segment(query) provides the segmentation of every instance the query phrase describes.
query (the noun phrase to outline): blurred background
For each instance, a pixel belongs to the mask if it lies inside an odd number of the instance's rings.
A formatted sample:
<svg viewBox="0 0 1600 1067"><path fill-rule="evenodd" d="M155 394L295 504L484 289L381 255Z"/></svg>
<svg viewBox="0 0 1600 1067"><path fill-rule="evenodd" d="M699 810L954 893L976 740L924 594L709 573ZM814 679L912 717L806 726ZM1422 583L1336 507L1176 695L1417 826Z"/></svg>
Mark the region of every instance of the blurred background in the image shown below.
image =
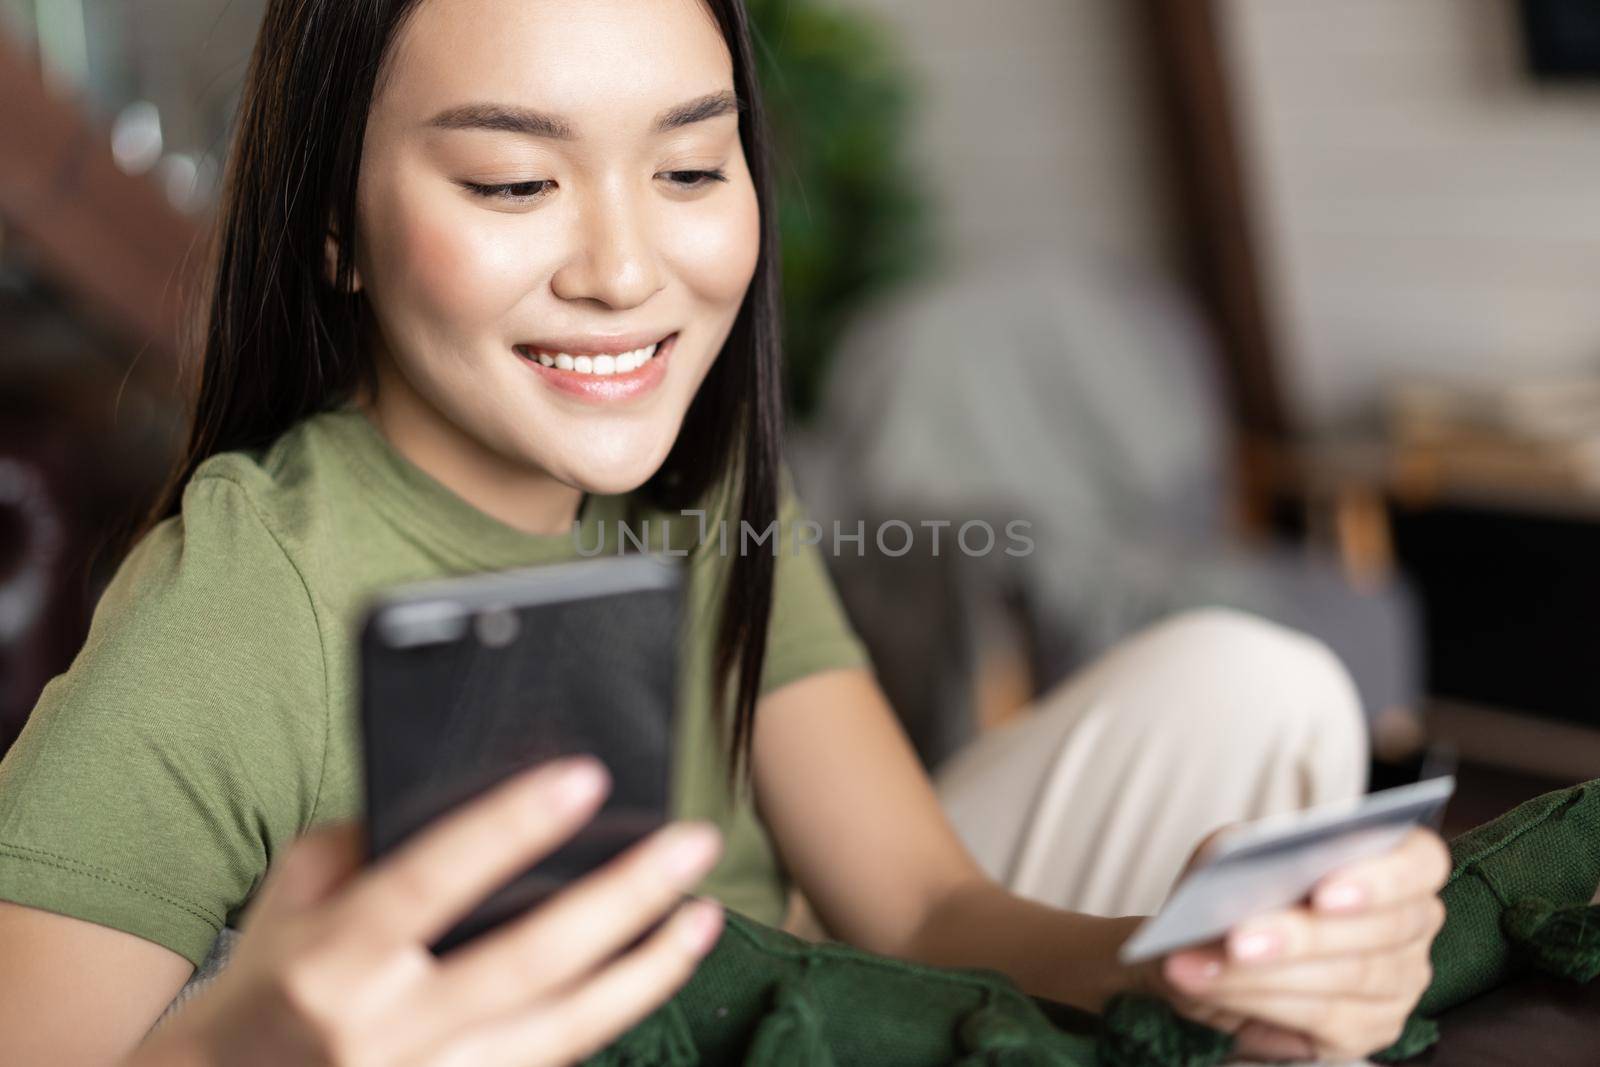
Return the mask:
<svg viewBox="0 0 1600 1067"><path fill-rule="evenodd" d="M924 760L931 766L1135 629L1179 609L1216 603L1250 609L1318 634L1351 666L1373 727L1375 787L1414 776L1429 745L1458 753L1463 783L1450 820L1467 826L1546 788L1600 775L1600 6L1584 0L749 0L780 149L793 459L812 516L823 522L1029 520L1037 550L1023 558L931 547L830 557L843 597ZM106 538L137 520L178 447L194 293L238 93L262 0L0 0L0 748L15 735L44 682L71 662L110 567Z"/></svg>

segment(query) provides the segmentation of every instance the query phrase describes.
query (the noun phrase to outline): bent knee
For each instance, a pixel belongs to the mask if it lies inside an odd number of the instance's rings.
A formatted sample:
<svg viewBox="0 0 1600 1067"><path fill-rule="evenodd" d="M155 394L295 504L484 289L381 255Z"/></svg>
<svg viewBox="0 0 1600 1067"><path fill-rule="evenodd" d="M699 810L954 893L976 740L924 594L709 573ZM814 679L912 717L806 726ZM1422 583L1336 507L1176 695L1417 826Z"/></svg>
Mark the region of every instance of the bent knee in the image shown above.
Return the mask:
<svg viewBox="0 0 1600 1067"><path fill-rule="evenodd" d="M1364 734L1364 716L1352 676L1331 648L1315 636L1237 609L1212 607L1186 611L1166 619L1140 636L1155 661L1181 662L1203 659L1206 669L1190 674L1202 688L1189 694L1192 699L1204 699L1216 727L1243 728L1279 725L1296 720L1314 720L1318 729Z"/></svg>

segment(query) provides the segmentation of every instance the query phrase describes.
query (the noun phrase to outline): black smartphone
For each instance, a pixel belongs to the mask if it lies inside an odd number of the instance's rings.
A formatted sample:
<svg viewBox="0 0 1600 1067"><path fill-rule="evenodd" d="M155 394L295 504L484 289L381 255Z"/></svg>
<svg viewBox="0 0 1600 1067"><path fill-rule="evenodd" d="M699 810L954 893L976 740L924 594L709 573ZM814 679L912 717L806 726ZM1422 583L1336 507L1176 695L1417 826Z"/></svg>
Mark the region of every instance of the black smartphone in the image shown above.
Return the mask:
<svg viewBox="0 0 1600 1067"><path fill-rule="evenodd" d="M668 820L683 595L681 565L646 553L412 584L387 591L370 604L360 629L360 687L369 855L381 856L430 821L525 767L567 755L591 754L605 763L614 782L597 816L570 841L502 887L432 946L442 953L498 925L622 852Z"/></svg>

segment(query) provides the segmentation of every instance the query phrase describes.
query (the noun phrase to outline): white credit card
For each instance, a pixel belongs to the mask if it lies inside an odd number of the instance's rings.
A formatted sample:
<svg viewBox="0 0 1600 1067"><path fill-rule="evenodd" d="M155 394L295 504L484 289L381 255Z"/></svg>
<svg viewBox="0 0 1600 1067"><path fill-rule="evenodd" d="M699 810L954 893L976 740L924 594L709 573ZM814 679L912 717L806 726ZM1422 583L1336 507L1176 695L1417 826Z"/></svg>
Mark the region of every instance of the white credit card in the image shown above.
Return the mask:
<svg viewBox="0 0 1600 1067"><path fill-rule="evenodd" d="M1413 827L1434 822L1455 789L1455 777L1445 775L1346 801L1268 817L1227 830L1214 839L1175 888L1160 912L1141 925L1121 949L1120 960L1130 964L1221 938L1231 928L1249 918L1301 903L1321 879L1353 861L1381 854L1398 844Z"/></svg>

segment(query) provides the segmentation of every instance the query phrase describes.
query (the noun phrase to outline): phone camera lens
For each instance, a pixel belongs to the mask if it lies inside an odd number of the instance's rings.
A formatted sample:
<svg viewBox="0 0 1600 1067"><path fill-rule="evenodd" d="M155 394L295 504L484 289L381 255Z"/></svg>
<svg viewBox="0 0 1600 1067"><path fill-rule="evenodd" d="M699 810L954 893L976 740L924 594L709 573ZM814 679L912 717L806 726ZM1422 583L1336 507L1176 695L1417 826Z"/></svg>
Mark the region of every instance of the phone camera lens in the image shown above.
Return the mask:
<svg viewBox="0 0 1600 1067"><path fill-rule="evenodd" d="M475 620L475 628L478 639L485 646L493 648L503 648L510 644L518 635L520 628L520 623L516 614L508 609L499 608L488 610L478 615Z"/></svg>

